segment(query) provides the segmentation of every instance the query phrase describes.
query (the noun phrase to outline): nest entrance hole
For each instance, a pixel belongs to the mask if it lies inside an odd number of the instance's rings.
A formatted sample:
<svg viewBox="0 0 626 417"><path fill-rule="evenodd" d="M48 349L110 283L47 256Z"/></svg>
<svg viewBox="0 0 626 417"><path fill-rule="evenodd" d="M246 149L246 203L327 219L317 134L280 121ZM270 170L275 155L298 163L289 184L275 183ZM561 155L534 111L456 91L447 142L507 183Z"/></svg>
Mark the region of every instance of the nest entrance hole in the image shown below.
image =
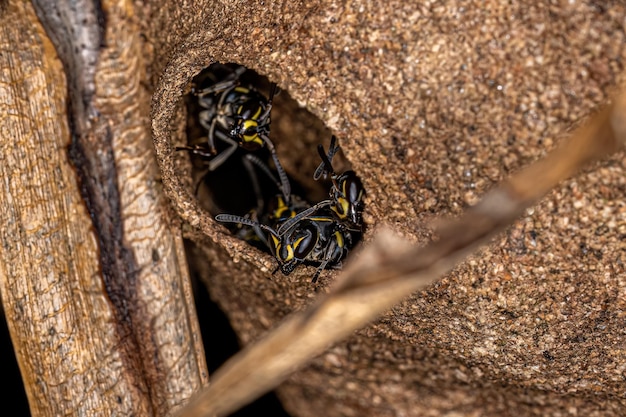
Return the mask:
<svg viewBox="0 0 626 417"><path fill-rule="evenodd" d="M316 148L321 143L327 150L332 133L319 118L300 106L286 91L279 88L273 99L270 138L274 145L280 161L289 176L293 193L312 203L328 198L329 181L313 181L313 173L321 161ZM252 188L250 176L242 164L242 157L248 152L240 148L223 164L213 171L207 171L205 162L202 158L192 157L192 175L196 196L203 207L213 215L224 213L244 215L254 206L256 200ZM207 131L199 122L199 113L203 110L194 94L187 94L186 101L188 118L187 125L188 144L193 145L207 143ZM267 97L271 88L271 83L266 77L248 69L240 77L240 85L254 87ZM333 158L333 165L337 172L343 172L351 167L341 151ZM264 175L258 175L262 189L269 190L270 194L276 191ZM209 66L194 78L193 84L198 85L205 81L206 75L214 66ZM267 161L269 153L266 149L254 152ZM216 141L219 153L226 145ZM225 64L233 69L238 64Z"/></svg>

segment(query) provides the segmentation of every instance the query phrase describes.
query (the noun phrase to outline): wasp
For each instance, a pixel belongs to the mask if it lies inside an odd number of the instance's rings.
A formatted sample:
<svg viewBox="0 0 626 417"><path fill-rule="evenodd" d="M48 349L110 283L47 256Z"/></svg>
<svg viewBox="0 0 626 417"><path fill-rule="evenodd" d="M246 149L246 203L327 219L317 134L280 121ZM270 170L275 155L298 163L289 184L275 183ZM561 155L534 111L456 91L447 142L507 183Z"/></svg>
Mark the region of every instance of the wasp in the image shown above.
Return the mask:
<svg viewBox="0 0 626 417"><path fill-rule="evenodd" d="M349 229L355 231L362 231L363 227L362 215L364 207L364 197L365 191L361 181L354 171L350 170L346 171L341 174L337 174L332 167L332 159L340 148L334 135L332 135L328 153L326 154L322 145L318 145L317 151L323 161L318 167L313 175L314 180L318 180L322 177L330 177L332 184L329 194L331 203L330 207L339 220L346 223Z"/></svg>
<svg viewBox="0 0 626 417"><path fill-rule="evenodd" d="M205 86L194 85L191 93L197 96L199 106L204 109L199 114L200 125L207 130L207 142L201 145L177 147L177 150L187 150L208 160L207 171L214 171L220 166L239 148L254 152L264 147L268 149L277 171L280 181L282 195L289 201L291 190L287 176L277 156L274 145L269 138L271 121L270 116L274 96L277 90L277 85L272 82L268 98L252 85L241 86L240 78L247 69L242 66L233 67L221 64L213 64L207 73L203 75ZM227 148L218 153L216 145L216 139L226 144Z"/></svg>
<svg viewBox="0 0 626 417"><path fill-rule="evenodd" d="M215 219L220 222L243 224L251 227L257 231L262 230L268 233L262 236L270 251L278 263L278 267L284 275L289 275L298 265L303 264L317 265L317 269L310 282L315 283L323 270L329 267L339 267L353 244L353 237L350 231L337 221L328 208L330 201L326 200L309 207L286 220L276 229L268 225L244 217L226 214L218 214Z"/></svg>

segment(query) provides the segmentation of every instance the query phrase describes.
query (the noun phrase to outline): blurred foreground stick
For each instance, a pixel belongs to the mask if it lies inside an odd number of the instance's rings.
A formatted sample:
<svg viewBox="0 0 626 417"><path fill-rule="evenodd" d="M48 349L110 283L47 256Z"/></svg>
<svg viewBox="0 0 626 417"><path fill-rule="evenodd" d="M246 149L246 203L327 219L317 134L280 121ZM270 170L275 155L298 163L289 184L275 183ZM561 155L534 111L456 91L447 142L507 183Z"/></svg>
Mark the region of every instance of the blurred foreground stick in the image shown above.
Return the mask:
<svg viewBox="0 0 626 417"><path fill-rule="evenodd" d="M211 385L188 404L180 413L179 417L216 416L226 415L276 386L293 372L332 345L367 323L411 293L432 283L521 215L523 211L560 182L574 174L589 162L608 156L623 147L626 142L626 94L620 94L611 104L574 132L572 136L545 158L528 167L489 193L477 204L458 219L438 229L438 240L422 248L415 248L387 231L379 231L373 242L361 252L337 280L331 292L319 300L306 311L293 316L255 345L248 347L229 361L215 373Z"/></svg>

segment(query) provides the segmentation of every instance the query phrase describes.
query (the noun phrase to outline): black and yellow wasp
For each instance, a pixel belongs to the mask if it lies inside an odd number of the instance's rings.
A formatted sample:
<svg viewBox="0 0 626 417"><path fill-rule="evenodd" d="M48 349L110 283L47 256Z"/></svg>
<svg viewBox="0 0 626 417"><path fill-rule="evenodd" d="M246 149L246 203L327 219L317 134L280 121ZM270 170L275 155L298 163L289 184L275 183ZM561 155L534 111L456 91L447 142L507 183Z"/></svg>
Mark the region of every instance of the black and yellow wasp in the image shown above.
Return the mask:
<svg viewBox="0 0 626 417"><path fill-rule="evenodd" d="M344 222L347 228L354 231L362 231L363 227L362 215L364 207L364 199L365 191L361 181L354 171L349 170L337 175L332 166L332 159L340 148L336 143L336 138L333 134L329 147L328 154L325 153L322 145L318 145L318 152L322 161L314 173L314 179L318 180L323 177L330 177L332 184L329 194L331 203L330 208L337 217L339 221Z"/></svg>
<svg viewBox="0 0 626 417"><path fill-rule="evenodd" d="M269 98L264 95L253 85L241 85L240 79L246 70L243 66L235 66L216 63L206 70L192 88L192 92L197 98L199 106L203 109L199 114L199 123L207 132L207 142L198 145L177 147L178 150L187 150L207 160L207 171L214 171L226 161L239 148L254 152L264 147L268 149L277 171L281 186L281 191L285 199L289 202L291 189L287 176L278 158L273 144L269 137L270 131L272 101L277 89L276 83L271 84ZM218 153L215 140L221 141L228 146Z"/></svg>
<svg viewBox="0 0 626 417"><path fill-rule="evenodd" d="M243 216L222 213L215 217L218 222L237 224L237 236L256 246L265 246L278 262L277 270L288 276L299 264L318 266L311 282L316 282L323 269L340 267L343 260L360 238L363 230L363 223L362 219L364 190L361 181L352 170L337 175L332 166L332 158L340 149L333 135L327 155L321 145L317 148L322 160L314 175L315 180L328 176L332 183L328 198L312 206L297 195L293 195L291 201L287 201L279 194L269 200L263 198L259 185L252 186L258 199L257 208ZM261 171L280 189L280 184L273 174L270 168L254 155L245 155L247 168L254 183L259 184L256 171Z"/></svg>
<svg viewBox="0 0 626 417"><path fill-rule="evenodd" d="M317 269L311 281L315 283L323 270L330 267L336 268L341 266L341 262L353 245L353 234L336 220L329 209L330 201L326 200L306 209L283 221L277 229L268 225L244 217L225 214L216 215L216 221L241 224L249 226L259 233L263 231L267 233L261 235L270 251L278 263L278 267L284 275L289 275L299 264L316 265Z"/></svg>

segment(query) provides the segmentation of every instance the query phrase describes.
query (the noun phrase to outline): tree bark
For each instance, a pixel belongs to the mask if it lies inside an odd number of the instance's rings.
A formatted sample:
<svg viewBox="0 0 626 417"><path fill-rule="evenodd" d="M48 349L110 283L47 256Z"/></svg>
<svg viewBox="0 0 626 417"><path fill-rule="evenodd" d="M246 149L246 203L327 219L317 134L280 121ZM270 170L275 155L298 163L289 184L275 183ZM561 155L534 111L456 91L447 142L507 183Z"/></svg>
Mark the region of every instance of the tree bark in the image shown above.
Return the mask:
<svg viewBox="0 0 626 417"><path fill-rule="evenodd" d="M0 61L2 156L1 176L4 184L0 199L1 232L0 293L33 416L74 415L166 415L206 382L208 377L180 234L158 187L159 177L149 132L149 92L145 87L147 62L132 4L123 2L101 2L107 13L107 23L94 77L95 92L88 102L97 112L97 118L78 120L69 103L67 78L78 74L65 71L52 44L29 3L12 2L0 10ZM69 149L86 137L85 145L113 156L109 163L113 176L98 177L99 172L83 168ZM112 279L108 241L118 227L128 257L112 259L125 262L126 275ZM85 196L91 180L95 190L114 190L119 200L119 212L102 212L98 202ZM106 216L108 223L98 219Z"/></svg>

